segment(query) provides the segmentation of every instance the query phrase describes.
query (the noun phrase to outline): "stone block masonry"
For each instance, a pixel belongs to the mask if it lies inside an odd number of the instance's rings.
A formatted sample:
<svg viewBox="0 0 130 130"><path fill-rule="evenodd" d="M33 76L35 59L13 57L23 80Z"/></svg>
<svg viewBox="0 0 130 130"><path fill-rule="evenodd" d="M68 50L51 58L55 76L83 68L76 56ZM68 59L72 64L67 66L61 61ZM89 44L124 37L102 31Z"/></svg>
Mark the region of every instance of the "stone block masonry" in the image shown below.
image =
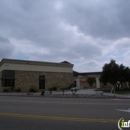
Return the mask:
<svg viewBox="0 0 130 130"><path fill-rule="evenodd" d="M20 87L23 93L24 92L28 92L31 86L33 86L37 89L39 90L39 75L44 75L45 77L45 89L49 89L47 88L55 86L58 87L66 87L70 85L73 81L73 73L56 72L46 72L30 71L15 71L15 88L19 88Z"/></svg>

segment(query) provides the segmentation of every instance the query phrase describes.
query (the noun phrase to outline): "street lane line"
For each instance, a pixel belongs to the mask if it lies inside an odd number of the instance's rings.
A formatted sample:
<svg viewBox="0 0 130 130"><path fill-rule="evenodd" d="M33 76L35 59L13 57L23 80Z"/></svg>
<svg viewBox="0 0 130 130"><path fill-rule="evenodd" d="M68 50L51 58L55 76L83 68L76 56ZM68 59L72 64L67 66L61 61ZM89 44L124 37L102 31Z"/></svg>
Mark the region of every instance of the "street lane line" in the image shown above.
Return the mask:
<svg viewBox="0 0 130 130"><path fill-rule="evenodd" d="M98 119L94 118L96 119L92 118L78 118L68 117L64 117L50 116L46 116L32 115L23 114L9 113L0 113L0 116L17 117L22 118L27 118L40 119L53 120L57 120L72 121L87 122L92 122L107 123L116 123L119 121L115 119Z"/></svg>
<svg viewBox="0 0 130 130"><path fill-rule="evenodd" d="M0 100L0 102L11 102L24 103L35 103L48 104L63 104L76 105L104 105L115 106L119 105L117 106L123 106L121 105L125 106L123 105L128 106L129 106L128 102L127 104L116 103L118 104L106 103L82 103L74 102L76 103L72 102L53 102L39 101L26 101L12 100Z"/></svg>

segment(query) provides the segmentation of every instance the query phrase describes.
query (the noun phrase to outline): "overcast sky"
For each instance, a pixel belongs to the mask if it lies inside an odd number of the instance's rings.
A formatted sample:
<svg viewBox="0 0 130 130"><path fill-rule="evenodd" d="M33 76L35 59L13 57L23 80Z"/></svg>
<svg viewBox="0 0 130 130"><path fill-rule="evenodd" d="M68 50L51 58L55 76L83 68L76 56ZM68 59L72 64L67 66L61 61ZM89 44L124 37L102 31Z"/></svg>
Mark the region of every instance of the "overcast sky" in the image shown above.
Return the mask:
<svg viewBox="0 0 130 130"><path fill-rule="evenodd" d="M74 64L74 70L81 72L87 72L102 71L103 63L109 63L111 59L115 59L118 64L122 63L126 66L130 66L130 0L66 0L0 0L0 59L5 58L21 59L30 60L44 61L55 62L68 61Z"/></svg>

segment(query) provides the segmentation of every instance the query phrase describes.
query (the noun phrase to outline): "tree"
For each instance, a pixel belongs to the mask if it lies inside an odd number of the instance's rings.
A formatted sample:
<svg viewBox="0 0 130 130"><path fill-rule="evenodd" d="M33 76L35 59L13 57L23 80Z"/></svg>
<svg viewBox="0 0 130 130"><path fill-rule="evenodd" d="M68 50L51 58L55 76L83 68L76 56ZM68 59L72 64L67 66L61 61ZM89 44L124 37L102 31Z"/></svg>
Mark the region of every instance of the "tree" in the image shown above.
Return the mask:
<svg viewBox="0 0 130 130"><path fill-rule="evenodd" d="M63 96L66 89L65 87L61 87L61 89L63 93Z"/></svg>
<svg viewBox="0 0 130 130"><path fill-rule="evenodd" d="M94 77L89 77L88 76L87 81L91 87L93 84L94 82L95 84L95 80L96 81Z"/></svg>
<svg viewBox="0 0 130 130"><path fill-rule="evenodd" d="M115 60L111 60L110 63L104 65L103 68L102 74L100 78L100 81L104 83L105 84L109 82L110 83L114 85L118 82L116 81L120 81L121 83L124 82L129 82L130 76L130 71L129 67L125 67L122 63L121 65L116 64L116 61ZM118 87L117 89L119 89Z"/></svg>

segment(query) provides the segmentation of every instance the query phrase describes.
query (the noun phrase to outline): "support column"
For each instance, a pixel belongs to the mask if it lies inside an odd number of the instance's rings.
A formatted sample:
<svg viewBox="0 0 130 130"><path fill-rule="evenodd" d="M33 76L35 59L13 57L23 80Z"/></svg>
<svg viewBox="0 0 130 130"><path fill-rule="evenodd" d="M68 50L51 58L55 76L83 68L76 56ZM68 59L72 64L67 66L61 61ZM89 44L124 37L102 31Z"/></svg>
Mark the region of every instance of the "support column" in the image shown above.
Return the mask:
<svg viewBox="0 0 130 130"><path fill-rule="evenodd" d="M96 77L96 88L100 88L100 84L99 77Z"/></svg>
<svg viewBox="0 0 130 130"><path fill-rule="evenodd" d="M130 86L129 87L129 82L126 82L127 86L128 89Z"/></svg>
<svg viewBox="0 0 130 130"><path fill-rule="evenodd" d="M80 89L80 78L76 78L76 88L79 89Z"/></svg>

